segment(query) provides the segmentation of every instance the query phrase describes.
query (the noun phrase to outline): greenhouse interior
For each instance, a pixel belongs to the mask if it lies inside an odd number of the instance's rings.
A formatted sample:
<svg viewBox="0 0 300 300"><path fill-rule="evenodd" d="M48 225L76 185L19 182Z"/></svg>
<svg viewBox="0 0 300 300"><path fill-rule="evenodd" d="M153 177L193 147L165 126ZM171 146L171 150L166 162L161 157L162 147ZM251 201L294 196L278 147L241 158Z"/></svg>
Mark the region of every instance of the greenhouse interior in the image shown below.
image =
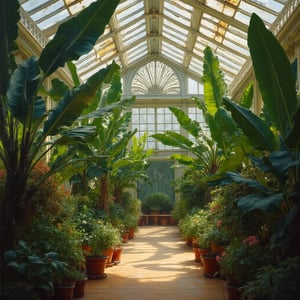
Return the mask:
<svg viewBox="0 0 300 300"><path fill-rule="evenodd" d="M79 297L89 300L100 299L191 299L232 300L297 300L300 292L300 75L300 0L9 0L0 2L0 57L0 247L1 283L0 300L37 299L68 300ZM133 277L141 271L130 258L135 258L151 245L159 247L159 232L165 232L162 241L177 239L165 255L183 255L183 264L187 264L189 250L194 255L183 276L156 270L155 276L161 279L160 285L146 285L147 273ZM123 290L125 271L131 273L138 288ZM124 280L116 282L120 293L128 292L126 297L109 290L109 281L114 275ZM62 296L61 288L67 286L71 295ZM166 277L174 278L172 288L164 282ZM132 247L143 243L148 246L132 252ZM187 284L188 278L199 269L199 274ZM80 279L85 290L78 291ZM170 260L163 263L167 267L175 262ZM185 289L192 294L182 296ZM167 251L153 248L152 252ZM214 263L210 270L208 260ZM198 288L192 287L202 280Z"/></svg>

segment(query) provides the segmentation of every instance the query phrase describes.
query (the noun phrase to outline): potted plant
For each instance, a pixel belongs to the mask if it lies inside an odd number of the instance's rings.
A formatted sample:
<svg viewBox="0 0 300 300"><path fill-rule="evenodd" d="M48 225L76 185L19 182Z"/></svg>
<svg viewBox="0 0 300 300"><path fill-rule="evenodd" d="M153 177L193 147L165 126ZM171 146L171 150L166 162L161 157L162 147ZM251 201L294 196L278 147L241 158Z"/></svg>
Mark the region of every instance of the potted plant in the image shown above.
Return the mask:
<svg viewBox="0 0 300 300"><path fill-rule="evenodd" d="M86 266L87 274L88 278L93 279L97 279L106 278L107 276L104 271L105 270L108 258L105 254L106 250L114 247L115 245L120 244L120 234L118 229L114 228L110 223L106 223L99 221L100 222L95 222L93 231L92 231L90 239L89 244L91 248L89 255L86 256Z"/></svg>
<svg viewBox="0 0 300 300"><path fill-rule="evenodd" d="M65 281L68 281L75 284L74 290L73 293L73 298L76 298L83 297L85 293L85 287L87 280L86 270L79 270L76 268L66 268L65 272L64 270L64 275Z"/></svg>
<svg viewBox="0 0 300 300"><path fill-rule="evenodd" d="M219 263L217 259L217 253L213 252L208 252L210 253L206 253L201 256L202 257L203 269L203 275L206 277L217 277L219 274L220 267Z"/></svg>
<svg viewBox="0 0 300 300"><path fill-rule="evenodd" d="M291 257L279 262L278 264L272 265L266 265L258 269L255 275L254 279L245 284L241 289L241 292L244 298L251 300L258 299L270 300L277 299L284 299L289 300L298 299L299 295L300 269L300 260L299 256L297 257Z"/></svg>
<svg viewBox="0 0 300 300"><path fill-rule="evenodd" d="M4 282L4 296L7 296L11 299L20 299L24 298L29 299L41 299L45 300L50 298L54 290L53 282L54 274L57 273L63 272L65 265L66 264L58 259L58 254L54 252L39 253L39 251L34 250L24 241L18 241L18 248L14 250L9 250L5 252L4 257L7 268L7 271Z"/></svg>
<svg viewBox="0 0 300 300"><path fill-rule="evenodd" d="M220 271L225 277L227 281L226 283L227 289L230 294L233 293L233 289L236 289L235 293L239 294L240 292L239 288L249 281L254 279L257 269L269 262L271 262L271 257L270 252L265 246L261 245L259 241L256 236L252 235L253 236L249 236L242 240L238 239L233 240L228 246L222 255L217 258L220 265Z"/></svg>

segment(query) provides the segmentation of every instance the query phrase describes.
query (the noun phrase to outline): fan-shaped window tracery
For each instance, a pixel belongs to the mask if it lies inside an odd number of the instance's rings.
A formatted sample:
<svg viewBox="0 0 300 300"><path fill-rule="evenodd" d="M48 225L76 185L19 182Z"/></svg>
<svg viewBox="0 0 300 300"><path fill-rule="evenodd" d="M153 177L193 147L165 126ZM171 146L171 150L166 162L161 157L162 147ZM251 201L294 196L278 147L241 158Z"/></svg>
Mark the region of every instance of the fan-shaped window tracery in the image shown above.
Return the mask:
<svg viewBox="0 0 300 300"><path fill-rule="evenodd" d="M153 61L138 69L132 81L131 86L131 93L134 95L176 95L180 93L180 82L178 77L175 73L173 69L161 62L157 61Z"/></svg>

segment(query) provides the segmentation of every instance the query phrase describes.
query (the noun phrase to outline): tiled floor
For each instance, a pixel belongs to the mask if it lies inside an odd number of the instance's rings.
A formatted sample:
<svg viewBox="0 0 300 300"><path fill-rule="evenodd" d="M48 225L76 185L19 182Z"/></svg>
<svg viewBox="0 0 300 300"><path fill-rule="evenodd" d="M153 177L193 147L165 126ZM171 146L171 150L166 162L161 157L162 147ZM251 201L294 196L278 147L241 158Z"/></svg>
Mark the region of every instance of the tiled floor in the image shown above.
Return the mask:
<svg viewBox="0 0 300 300"><path fill-rule="evenodd" d="M144 226L139 228L134 239L123 245L123 250L120 264L106 269L107 278L98 280L88 280L84 299L87 300L153 300L167 299L178 300L192 300L196 299L207 300L226 300L225 291L225 284L223 280L219 279L213 279L204 277L200 264L194 261L194 256L192 248L186 246L180 237L176 226Z"/></svg>

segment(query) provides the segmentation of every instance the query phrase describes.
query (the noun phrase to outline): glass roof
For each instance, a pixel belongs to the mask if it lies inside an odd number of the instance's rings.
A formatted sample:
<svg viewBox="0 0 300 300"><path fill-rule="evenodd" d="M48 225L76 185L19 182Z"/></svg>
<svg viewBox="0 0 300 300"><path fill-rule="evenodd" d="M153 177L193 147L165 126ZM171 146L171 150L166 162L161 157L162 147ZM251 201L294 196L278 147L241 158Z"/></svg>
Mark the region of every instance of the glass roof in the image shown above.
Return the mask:
<svg viewBox="0 0 300 300"><path fill-rule="evenodd" d="M268 27L272 25L278 15L284 7L288 0L173 0L122 0L118 6L109 24L92 51L77 62L78 72L83 81L89 77L92 73L108 64L114 59L125 70L145 59L150 55L155 55L176 66L191 77L200 79L202 74L203 56L204 49L207 45L211 47L219 58L220 66L224 73L227 84L231 83L249 56L247 44L247 29L251 14L254 12L260 16ZM27 16L31 18L47 40L51 39L56 31L59 24L74 15L95 0L19 0L21 5Z"/></svg>

